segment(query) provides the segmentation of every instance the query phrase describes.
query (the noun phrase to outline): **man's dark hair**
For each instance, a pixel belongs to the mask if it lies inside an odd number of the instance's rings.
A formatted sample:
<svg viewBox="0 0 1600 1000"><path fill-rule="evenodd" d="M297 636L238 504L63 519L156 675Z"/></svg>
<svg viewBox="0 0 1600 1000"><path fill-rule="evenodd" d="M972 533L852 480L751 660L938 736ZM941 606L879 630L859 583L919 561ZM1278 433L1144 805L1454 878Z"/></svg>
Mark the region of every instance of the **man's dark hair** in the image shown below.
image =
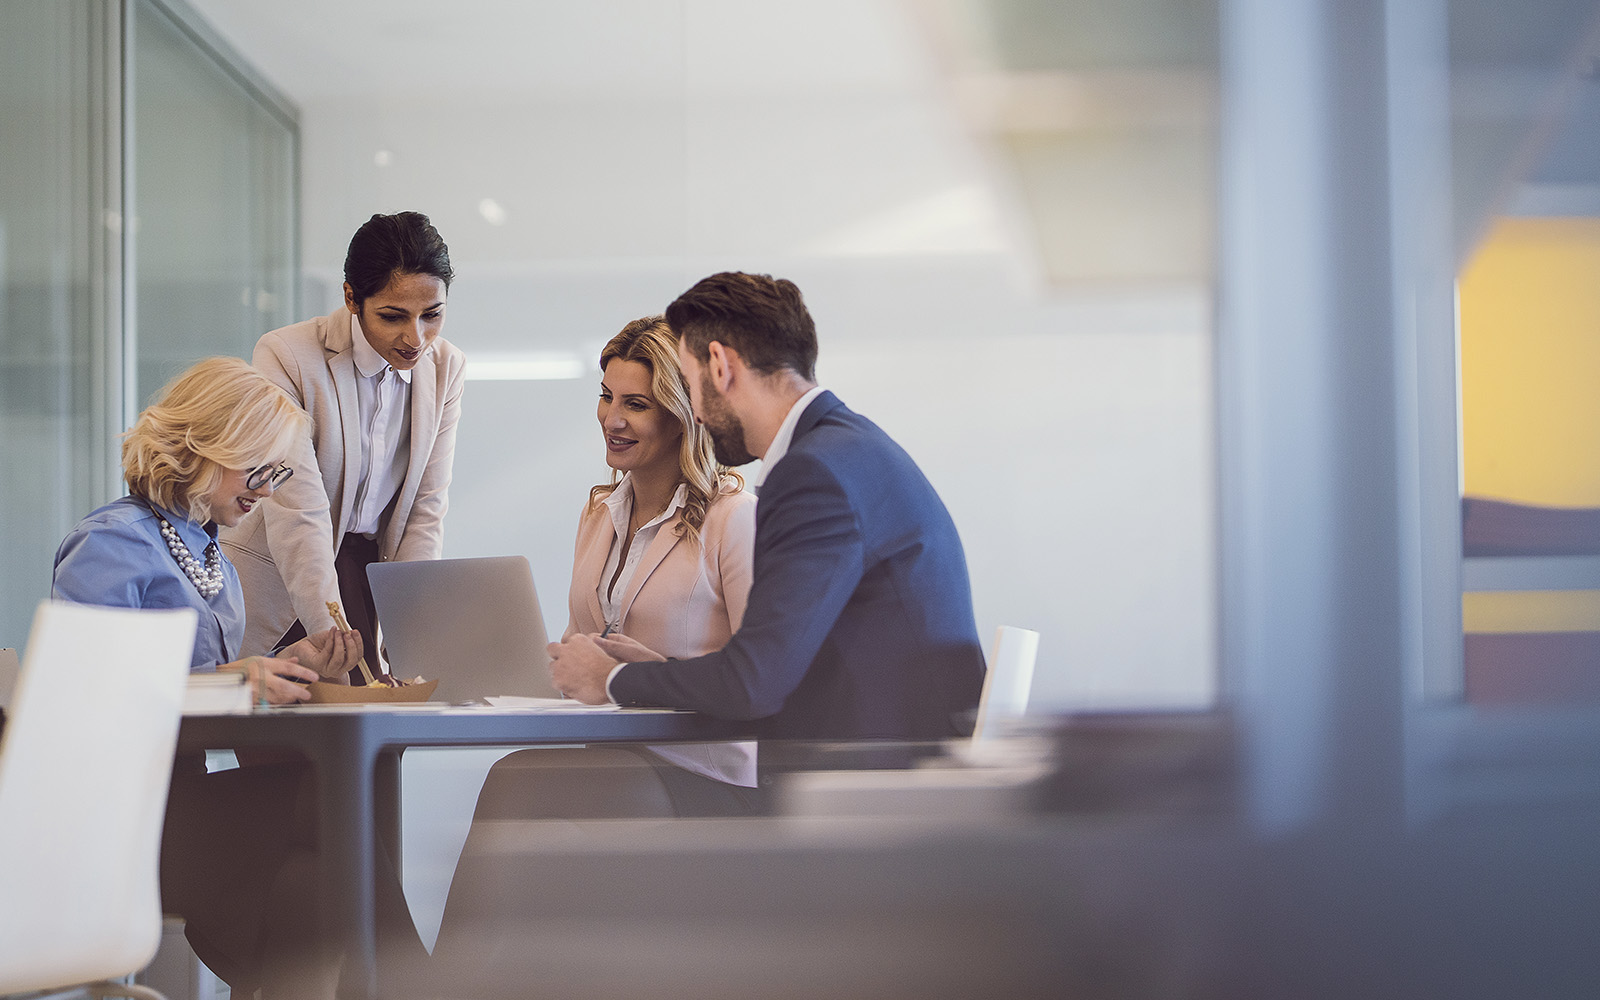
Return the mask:
<svg viewBox="0 0 1600 1000"><path fill-rule="evenodd" d="M454 275L447 246L426 215L415 212L402 212L392 215L375 214L357 230L349 245L344 265L344 278L351 287L354 301L358 307L369 297L383 290L397 274L424 274L437 278L448 288Z"/></svg>
<svg viewBox="0 0 1600 1000"><path fill-rule="evenodd" d="M667 307L665 314L668 324L699 362L708 360L708 344L715 340L736 351L748 368L765 375L788 369L813 382L818 349L815 327L798 287L788 280L736 272L724 272L702 279Z"/></svg>

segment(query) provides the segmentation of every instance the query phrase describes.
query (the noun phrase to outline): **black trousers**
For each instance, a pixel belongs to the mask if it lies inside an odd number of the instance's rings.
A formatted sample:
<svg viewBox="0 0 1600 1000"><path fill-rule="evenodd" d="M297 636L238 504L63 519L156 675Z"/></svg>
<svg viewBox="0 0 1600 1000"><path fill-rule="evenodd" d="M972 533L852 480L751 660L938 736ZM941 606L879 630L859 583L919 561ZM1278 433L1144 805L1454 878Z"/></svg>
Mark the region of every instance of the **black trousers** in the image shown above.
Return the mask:
<svg viewBox="0 0 1600 1000"><path fill-rule="evenodd" d="M346 534L336 555L335 564L344 614L351 628L361 633L365 660L375 673L379 672L380 651L377 631L377 615L366 570L367 565L380 561L377 542L357 534ZM349 678L352 684L365 684L358 668L350 671Z"/></svg>

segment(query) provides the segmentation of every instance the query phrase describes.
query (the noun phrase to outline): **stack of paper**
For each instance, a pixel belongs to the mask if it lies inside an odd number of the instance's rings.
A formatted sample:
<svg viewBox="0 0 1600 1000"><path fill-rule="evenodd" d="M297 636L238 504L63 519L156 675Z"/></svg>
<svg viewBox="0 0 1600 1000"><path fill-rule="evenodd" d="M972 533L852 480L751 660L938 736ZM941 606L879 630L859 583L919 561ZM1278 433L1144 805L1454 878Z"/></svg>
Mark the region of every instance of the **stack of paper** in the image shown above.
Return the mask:
<svg viewBox="0 0 1600 1000"><path fill-rule="evenodd" d="M252 706L252 694L244 674L236 671L219 671L215 672L190 673L188 679L183 706L183 715L202 715L248 713Z"/></svg>

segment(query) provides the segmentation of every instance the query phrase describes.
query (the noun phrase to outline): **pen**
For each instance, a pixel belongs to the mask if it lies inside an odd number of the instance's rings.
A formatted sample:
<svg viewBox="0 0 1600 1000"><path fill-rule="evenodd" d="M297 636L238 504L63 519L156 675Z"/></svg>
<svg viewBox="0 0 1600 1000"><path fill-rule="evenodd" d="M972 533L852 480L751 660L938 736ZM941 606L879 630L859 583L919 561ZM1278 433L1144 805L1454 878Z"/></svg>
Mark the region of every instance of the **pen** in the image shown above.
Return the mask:
<svg viewBox="0 0 1600 1000"><path fill-rule="evenodd" d="M600 635L601 638L605 638L613 632L617 630L613 624L608 622Z"/></svg>

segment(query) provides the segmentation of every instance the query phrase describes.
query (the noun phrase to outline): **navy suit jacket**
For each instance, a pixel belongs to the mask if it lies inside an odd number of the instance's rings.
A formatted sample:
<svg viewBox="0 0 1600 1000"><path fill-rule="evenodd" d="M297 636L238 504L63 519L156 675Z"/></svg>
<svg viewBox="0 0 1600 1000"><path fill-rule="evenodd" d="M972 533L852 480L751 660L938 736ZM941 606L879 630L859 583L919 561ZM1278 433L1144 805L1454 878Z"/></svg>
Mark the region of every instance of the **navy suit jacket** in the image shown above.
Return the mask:
<svg viewBox="0 0 1600 1000"><path fill-rule="evenodd" d="M935 739L968 733L986 669L976 632L965 556L953 522L937 493L909 456L877 426L825 391L801 413L788 452L772 467L758 497L752 585L742 625L722 650L692 659L628 664L610 682L611 695L621 704L678 707L730 720L758 720L757 735L767 738L828 739Z"/></svg>

